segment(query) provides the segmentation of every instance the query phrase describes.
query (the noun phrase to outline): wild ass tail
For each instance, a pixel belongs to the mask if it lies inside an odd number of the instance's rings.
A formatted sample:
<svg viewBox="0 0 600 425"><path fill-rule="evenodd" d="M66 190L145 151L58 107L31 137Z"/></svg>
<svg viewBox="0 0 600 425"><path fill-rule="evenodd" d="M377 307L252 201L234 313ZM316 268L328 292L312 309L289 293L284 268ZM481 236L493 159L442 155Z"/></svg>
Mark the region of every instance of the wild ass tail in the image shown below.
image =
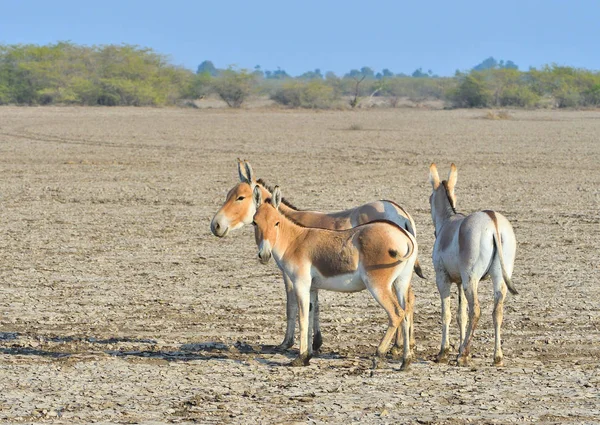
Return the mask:
<svg viewBox="0 0 600 425"><path fill-rule="evenodd" d="M416 231L414 222L411 216L409 215L405 225L406 230L412 234L415 239L416 239ZM426 279L421 268L418 258L417 258L414 265L414 271L417 275L418 276L423 279Z"/></svg>
<svg viewBox="0 0 600 425"><path fill-rule="evenodd" d="M504 258L501 241L501 237L499 232L497 220L495 213L492 211L484 211L492 220L494 224L495 230L493 237L494 243L501 267L503 278L506 284L509 291L514 295L518 294L518 292L507 273L506 270Z"/></svg>
<svg viewBox="0 0 600 425"><path fill-rule="evenodd" d="M423 279L426 279L421 268L418 258L416 259L414 266L414 270L417 275L418 276Z"/></svg>

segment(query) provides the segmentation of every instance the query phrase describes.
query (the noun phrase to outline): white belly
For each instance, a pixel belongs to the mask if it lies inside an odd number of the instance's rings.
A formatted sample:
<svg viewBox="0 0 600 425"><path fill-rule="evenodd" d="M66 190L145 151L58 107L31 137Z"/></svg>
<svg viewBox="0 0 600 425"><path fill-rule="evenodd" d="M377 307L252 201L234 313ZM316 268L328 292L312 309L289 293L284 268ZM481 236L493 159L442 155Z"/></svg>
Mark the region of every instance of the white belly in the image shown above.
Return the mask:
<svg viewBox="0 0 600 425"><path fill-rule="evenodd" d="M313 268L313 275L312 286L313 288L340 292L355 292L363 290L366 288L358 270L356 272L328 277L322 276L317 270Z"/></svg>

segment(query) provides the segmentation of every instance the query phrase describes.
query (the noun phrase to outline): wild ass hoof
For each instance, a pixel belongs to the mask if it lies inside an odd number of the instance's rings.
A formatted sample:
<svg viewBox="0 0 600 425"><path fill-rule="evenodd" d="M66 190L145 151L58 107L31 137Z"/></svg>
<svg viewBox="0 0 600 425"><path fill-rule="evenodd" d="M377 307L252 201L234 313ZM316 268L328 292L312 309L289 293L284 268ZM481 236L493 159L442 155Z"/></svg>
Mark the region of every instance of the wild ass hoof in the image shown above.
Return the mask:
<svg viewBox="0 0 600 425"><path fill-rule="evenodd" d="M277 352L284 352L288 350L293 347L293 341L292 343L286 342L284 341L273 349Z"/></svg>
<svg viewBox="0 0 600 425"><path fill-rule="evenodd" d="M307 355L300 355L289 364L292 367L299 367L308 366L311 356Z"/></svg>
<svg viewBox="0 0 600 425"><path fill-rule="evenodd" d="M323 341L322 337L321 332L316 332L313 339L313 351L318 351L321 347L323 345Z"/></svg>
<svg viewBox="0 0 600 425"><path fill-rule="evenodd" d="M504 365L503 361L503 357L496 357L495 356L493 365L496 367L503 367Z"/></svg>
<svg viewBox="0 0 600 425"><path fill-rule="evenodd" d="M410 365L412 362L412 358L408 357L410 358L405 359L402 363L401 368L400 366L400 371L404 371L408 370Z"/></svg>
<svg viewBox="0 0 600 425"><path fill-rule="evenodd" d="M436 363L447 363L448 361L448 357L449 349L445 349L445 350L439 352L436 357L435 360Z"/></svg>
<svg viewBox="0 0 600 425"><path fill-rule="evenodd" d="M469 360L468 355L458 355L457 360L457 365L463 367L468 367L469 365Z"/></svg>
<svg viewBox="0 0 600 425"><path fill-rule="evenodd" d="M372 369L375 370L383 367L383 366L385 362L385 358L378 354L377 354L373 357L372 362Z"/></svg>

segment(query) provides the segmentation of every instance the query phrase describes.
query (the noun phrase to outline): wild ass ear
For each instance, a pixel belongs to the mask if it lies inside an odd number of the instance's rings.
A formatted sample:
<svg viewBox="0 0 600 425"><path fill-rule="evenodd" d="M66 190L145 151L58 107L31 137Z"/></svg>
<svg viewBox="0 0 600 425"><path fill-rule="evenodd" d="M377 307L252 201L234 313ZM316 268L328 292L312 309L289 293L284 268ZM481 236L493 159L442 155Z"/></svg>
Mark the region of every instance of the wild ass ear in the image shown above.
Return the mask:
<svg viewBox="0 0 600 425"><path fill-rule="evenodd" d="M437 169L435 163L432 163L429 168L430 172L429 178L430 182L431 183L434 190L436 190L439 186L440 185L440 181Z"/></svg>
<svg viewBox="0 0 600 425"><path fill-rule="evenodd" d="M281 193L279 186L275 186L275 187L272 194L272 205L277 209L278 209L281 203L282 196Z"/></svg>
<svg viewBox="0 0 600 425"><path fill-rule="evenodd" d="M450 201L451 199L452 207L456 209L456 198L454 190L457 180L457 168L453 162L451 165L451 169L449 173L447 186L448 188L448 194Z"/></svg>
<svg viewBox="0 0 600 425"><path fill-rule="evenodd" d="M261 190L259 186L255 186L253 192L253 200L256 207L257 209L262 203L262 195Z"/></svg>
<svg viewBox="0 0 600 425"><path fill-rule="evenodd" d="M251 166L249 162L244 160L246 172L247 178L248 176L249 183L254 183L256 180Z"/></svg>
<svg viewBox="0 0 600 425"><path fill-rule="evenodd" d="M241 182L246 183L250 183L251 181L248 175L247 176L247 171L245 161L243 161L239 158L237 159L238 163L238 171L240 179Z"/></svg>
<svg viewBox="0 0 600 425"><path fill-rule="evenodd" d="M451 169L448 176L448 185L449 189L453 190L457 180L457 168L453 162L451 165Z"/></svg>

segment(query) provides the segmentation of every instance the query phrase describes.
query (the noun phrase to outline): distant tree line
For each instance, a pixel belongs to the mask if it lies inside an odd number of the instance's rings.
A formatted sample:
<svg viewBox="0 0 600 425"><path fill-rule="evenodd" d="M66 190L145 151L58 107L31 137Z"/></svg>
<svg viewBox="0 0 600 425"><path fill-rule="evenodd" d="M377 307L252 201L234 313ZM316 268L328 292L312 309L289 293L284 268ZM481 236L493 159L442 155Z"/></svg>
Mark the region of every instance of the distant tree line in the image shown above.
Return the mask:
<svg viewBox="0 0 600 425"><path fill-rule="evenodd" d="M170 104L187 95L187 91L194 77L190 71L169 64L166 57L156 53L151 49L128 45L82 46L64 42L42 46L30 44L10 45L0 45L0 104L22 104L33 105L60 104L101 105L113 106L118 105L130 105L137 106Z"/></svg>
<svg viewBox="0 0 600 425"><path fill-rule="evenodd" d="M188 103L208 95L217 95L231 107L241 107L250 96L266 96L283 106L309 108L339 108L369 106L376 103L396 107L404 98L418 103L430 99L440 99L455 107L600 107L600 73L571 67L552 65L520 71L514 62L487 58L467 72L457 71L453 77L439 77L430 69L419 68L410 74L396 74L388 69L377 71L367 66L351 70L342 76L315 69L292 78L284 69L264 70L258 64L254 69L218 68L210 61L203 61L194 72L171 64L168 58L148 48L126 45L83 46L65 42L41 46L30 44L0 45L0 104L35 105L51 104L156 106Z"/></svg>
<svg viewBox="0 0 600 425"><path fill-rule="evenodd" d="M434 99L443 100L453 107L470 108L499 107L521 107L528 108L543 107L572 108L600 106L600 72L552 64L522 72L512 60L497 60L490 56L467 72L457 71L453 77L439 77L430 70L417 69L409 76L405 74L394 74L387 69L377 72L368 67L351 70L341 78L330 72L323 74L319 69L307 72L295 78L290 77L285 71L279 70L276 78L272 73L263 72L258 65L254 71L226 69L210 75L216 81L229 81L233 84L233 75L242 76L249 82L247 96L254 92L266 95L279 104L292 107L313 108L325 108L369 106L374 98L384 98L388 106L397 107L403 98L418 103ZM197 74L206 82L205 89L209 90L210 82L206 74ZM225 101L226 93L216 90Z"/></svg>

